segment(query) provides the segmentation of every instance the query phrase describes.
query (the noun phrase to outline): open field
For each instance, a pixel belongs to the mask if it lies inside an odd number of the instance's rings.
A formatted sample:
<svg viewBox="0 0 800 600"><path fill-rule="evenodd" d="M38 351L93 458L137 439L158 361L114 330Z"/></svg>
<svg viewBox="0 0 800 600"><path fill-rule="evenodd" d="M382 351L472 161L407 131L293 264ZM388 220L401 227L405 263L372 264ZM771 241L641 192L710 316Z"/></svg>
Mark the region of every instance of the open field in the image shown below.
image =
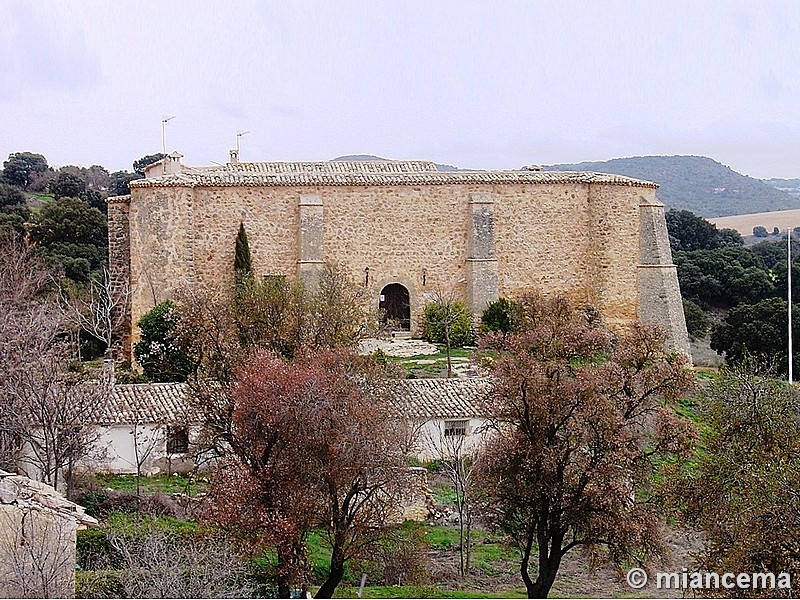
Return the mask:
<svg viewBox="0 0 800 600"><path fill-rule="evenodd" d="M743 236L752 236L753 228L758 226L762 226L766 228L768 232L772 232L774 227L778 227L781 231L785 231L787 227L795 227L800 226L800 210L792 210L735 215L733 216L709 218L707 220L714 224L719 228L728 228L737 230Z"/></svg>

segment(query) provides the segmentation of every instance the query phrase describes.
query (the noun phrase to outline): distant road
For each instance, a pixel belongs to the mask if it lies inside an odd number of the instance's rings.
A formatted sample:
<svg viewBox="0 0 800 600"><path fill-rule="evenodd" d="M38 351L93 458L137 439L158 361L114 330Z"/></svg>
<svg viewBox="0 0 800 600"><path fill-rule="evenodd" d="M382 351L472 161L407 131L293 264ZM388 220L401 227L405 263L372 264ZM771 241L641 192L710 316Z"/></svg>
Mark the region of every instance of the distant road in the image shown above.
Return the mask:
<svg viewBox="0 0 800 600"><path fill-rule="evenodd" d="M708 221L715 224L718 229L724 228L735 229L743 236L752 236L754 227L761 226L765 227L770 234L775 226L785 233L787 227L800 227L800 209L791 210L746 214L722 217L707 218Z"/></svg>

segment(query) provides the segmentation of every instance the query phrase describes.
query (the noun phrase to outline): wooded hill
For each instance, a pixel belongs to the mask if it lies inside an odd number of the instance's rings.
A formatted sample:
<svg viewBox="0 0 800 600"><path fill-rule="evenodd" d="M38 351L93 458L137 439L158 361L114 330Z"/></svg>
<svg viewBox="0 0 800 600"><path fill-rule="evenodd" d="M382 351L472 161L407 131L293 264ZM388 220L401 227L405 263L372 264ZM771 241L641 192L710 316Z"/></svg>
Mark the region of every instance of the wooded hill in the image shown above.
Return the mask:
<svg viewBox="0 0 800 600"><path fill-rule="evenodd" d="M800 199L764 181L743 175L718 162L706 157L696 156L642 156L626 158L617 158L606 161L550 165L542 167L547 170L577 170L613 173L658 183L657 197L670 209L687 210L704 217L712 217L793 209L800 208Z"/></svg>

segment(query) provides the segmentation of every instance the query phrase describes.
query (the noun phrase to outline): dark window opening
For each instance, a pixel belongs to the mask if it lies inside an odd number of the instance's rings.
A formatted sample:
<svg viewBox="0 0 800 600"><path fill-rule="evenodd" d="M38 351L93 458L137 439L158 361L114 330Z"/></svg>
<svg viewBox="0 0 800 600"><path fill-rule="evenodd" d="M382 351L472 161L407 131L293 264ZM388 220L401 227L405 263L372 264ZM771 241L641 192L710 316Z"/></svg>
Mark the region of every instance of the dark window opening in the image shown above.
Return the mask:
<svg viewBox="0 0 800 600"><path fill-rule="evenodd" d="M189 440L188 429L184 427L177 427L167 426L166 449L167 454L184 454L188 452L189 448Z"/></svg>
<svg viewBox="0 0 800 600"><path fill-rule="evenodd" d="M449 421L445 421L444 426L444 437L461 437L466 436L468 428L468 420L451 420Z"/></svg>

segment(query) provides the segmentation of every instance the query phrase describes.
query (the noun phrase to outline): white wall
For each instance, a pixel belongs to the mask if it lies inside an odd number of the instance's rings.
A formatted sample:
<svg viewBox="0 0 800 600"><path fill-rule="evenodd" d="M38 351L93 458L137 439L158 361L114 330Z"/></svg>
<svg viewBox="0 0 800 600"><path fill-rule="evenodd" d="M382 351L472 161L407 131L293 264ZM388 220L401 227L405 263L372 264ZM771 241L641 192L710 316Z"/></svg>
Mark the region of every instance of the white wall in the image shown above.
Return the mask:
<svg viewBox="0 0 800 600"><path fill-rule="evenodd" d="M469 419L432 419L418 425L415 457L421 461L430 461L453 455L453 451L459 451L462 455L472 453L484 438L483 427L486 423L486 419L474 417ZM464 420L468 421L467 434L462 438L458 436L444 436L445 421Z"/></svg>

